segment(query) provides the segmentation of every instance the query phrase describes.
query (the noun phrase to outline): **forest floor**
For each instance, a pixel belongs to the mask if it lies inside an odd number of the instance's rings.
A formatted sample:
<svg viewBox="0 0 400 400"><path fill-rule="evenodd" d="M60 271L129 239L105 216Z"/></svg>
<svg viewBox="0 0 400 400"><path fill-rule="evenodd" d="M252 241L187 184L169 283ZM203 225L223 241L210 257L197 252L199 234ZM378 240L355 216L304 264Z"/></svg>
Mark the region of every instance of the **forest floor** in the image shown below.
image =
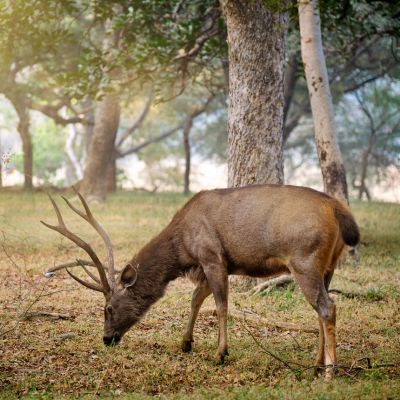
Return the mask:
<svg viewBox="0 0 400 400"><path fill-rule="evenodd" d="M233 290L230 294L230 308L250 311L266 319L266 321L244 320L235 313L229 319L229 336L230 354L225 365L216 365L213 358L217 341L217 323L212 313L204 312L200 314L195 330L194 351L188 355L180 351L181 336L188 316L193 285L188 281L179 279L170 285L165 296L152 308L141 322L130 330L117 348L105 348L102 343L104 298L100 294L82 287L62 272L49 279L42 276L45 269L55 264L73 260L82 255L73 244L41 225L40 219L52 223L56 220L49 201L43 193L33 194L2 192L0 196L0 398L102 398L145 399L155 395L168 399L379 399L400 399L400 205L377 203L356 203L352 205L362 232L362 241L359 248L360 260L358 265L348 264L337 270L331 286L349 295L336 294L338 357L340 367L331 383L313 376L310 370L302 370L313 363L318 341L316 333L277 328L276 324L293 324L301 328L318 328L316 315L297 288L292 284L285 288L275 289L264 295L253 296ZM94 213L109 232L115 245L116 265L121 267L148 240L165 226L186 198L176 194L119 193L109 197L107 204L92 206ZM78 217L72 214L58 198L69 227L91 241L97 250L102 248L101 239ZM32 311L58 314L67 319L55 319L48 316L27 318ZM291 363L291 370L280 361L271 357L268 351ZM203 306L211 311L213 302L210 297Z"/></svg>

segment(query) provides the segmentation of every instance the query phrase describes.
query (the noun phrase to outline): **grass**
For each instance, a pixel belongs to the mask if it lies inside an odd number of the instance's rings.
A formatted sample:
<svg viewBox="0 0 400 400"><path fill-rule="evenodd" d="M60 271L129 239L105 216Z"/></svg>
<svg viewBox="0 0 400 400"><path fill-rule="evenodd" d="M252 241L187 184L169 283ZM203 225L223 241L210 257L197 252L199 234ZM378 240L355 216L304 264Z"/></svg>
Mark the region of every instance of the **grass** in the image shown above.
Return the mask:
<svg viewBox="0 0 400 400"><path fill-rule="evenodd" d="M362 232L359 266L347 265L336 272L331 287L356 294L353 299L335 295L338 312L338 357L341 364L351 365L356 360L369 356L373 368L362 370L354 377L341 374L329 383L306 374L299 379L283 365L262 352L248 331L266 348L281 358L312 366L318 338L313 334L268 328L257 322L244 322L234 317L229 318L230 355L225 366L216 365L213 360L217 338L216 319L208 313L201 313L195 329L194 352L188 355L180 352L181 335L188 316L192 285L181 278L171 284L165 296L152 308L143 321L130 331L117 348L105 348L101 343L104 300L100 294L85 289L61 273L50 279L43 278L42 272L51 265L71 260L83 255L75 246L40 224L41 219L51 223L55 221L52 209L43 193L30 194L5 192L0 195L0 332L10 330L0 337L0 398L78 398L119 397L125 399L146 399L155 395L169 399L343 399L397 399L400 395L400 205L376 203L354 203L353 208ZM165 226L186 198L177 194L159 194L119 193L110 197L106 205L93 205L93 211L109 232L114 242L117 265L122 265L148 240ZM286 289L276 289L264 296L251 296L231 291L229 304L239 309L248 309L272 321L294 323L309 327L317 327L316 315L297 288L289 285ZM65 210L66 221L71 228L89 240L98 249L102 248L101 240L77 217ZM16 319L16 315L29 308L35 310L62 313L74 318L70 320L33 319L24 321ZM204 306L210 308L213 304L210 297Z"/></svg>

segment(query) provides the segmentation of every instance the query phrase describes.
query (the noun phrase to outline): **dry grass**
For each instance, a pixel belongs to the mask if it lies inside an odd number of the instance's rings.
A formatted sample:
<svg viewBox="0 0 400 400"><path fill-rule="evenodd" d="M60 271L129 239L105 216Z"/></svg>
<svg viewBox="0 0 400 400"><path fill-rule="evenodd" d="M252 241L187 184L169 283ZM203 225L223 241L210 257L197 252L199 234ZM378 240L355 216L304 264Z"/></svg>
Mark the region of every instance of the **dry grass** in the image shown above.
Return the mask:
<svg viewBox="0 0 400 400"><path fill-rule="evenodd" d="M265 327L255 321L243 323L234 316L229 321L230 355L227 365L219 366L213 362L217 336L215 318L209 314L201 314L195 329L194 353L184 355L180 350L180 338L188 315L192 284L181 279L171 284L165 297L152 309L141 323L130 331L118 347L107 350L102 344L103 297L80 286L61 273L49 280L42 276L42 270L55 263L72 260L80 254L74 246L39 224L39 220L55 221L50 205L43 194L0 193L0 398L38 397L42 398L116 396L129 399L142 399L155 395L168 398L184 398L251 399L266 398L281 399L400 398L400 205L354 203L354 209L362 230L363 240L360 250L361 260L359 267L348 265L337 272L331 287L360 294L352 299L335 295L338 308L338 355L340 363L349 365L356 360L368 356L372 362L372 368L361 371L353 378L342 373L331 383L304 374L300 377L261 351L246 328L269 350L286 360L312 365L318 340L314 334L290 332ZM117 261L120 265L132 256L135 251L163 227L186 199L179 195L156 195L121 193L111 197L106 205L93 206L94 212L108 230L115 244ZM316 316L294 285L284 289L277 289L262 297L231 292L230 302L235 308L251 310L268 319L317 327ZM57 320L42 318L24 321L15 316L29 309L67 314L75 319ZM102 247L100 239L76 217L69 213L67 219L70 226L90 240L98 248ZM395 364L390 367L375 367L381 364ZM210 298L204 306L213 307Z"/></svg>

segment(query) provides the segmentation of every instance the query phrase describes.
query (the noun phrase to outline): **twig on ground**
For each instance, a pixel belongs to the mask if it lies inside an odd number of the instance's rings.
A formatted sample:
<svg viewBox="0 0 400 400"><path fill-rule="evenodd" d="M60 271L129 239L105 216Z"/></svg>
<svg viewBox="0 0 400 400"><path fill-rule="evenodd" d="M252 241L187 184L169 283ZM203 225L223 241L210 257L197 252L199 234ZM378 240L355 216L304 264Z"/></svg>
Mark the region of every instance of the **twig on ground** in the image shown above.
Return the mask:
<svg viewBox="0 0 400 400"><path fill-rule="evenodd" d="M49 281L46 281L41 288L39 292L34 298L27 306L25 310L21 313L17 313L17 318L14 324L9 328L0 332L0 337L1 337L14 330L18 325L21 320L23 320L33 306L35 304L40 301L41 298L45 289L46 289L48 282Z"/></svg>
<svg viewBox="0 0 400 400"><path fill-rule="evenodd" d="M336 370L342 370L343 374L356 380L355 376L360 372L372 369L396 367L400 364L391 363L377 364L372 364L370 357L363 357L352 362L351 365L339 364L322 366L318 365L305 365L297 362L285 360L275 354L266 348L255 336L245 323L246 319L244 318L241 322L242 326L249 334L255 343L262 351L281 363L294 373L296 379L300 379L301 375L308 370L313 369L322 369L333 368ZM367 366L363 367L359 365L362 361L366 361Z"/></svg>
<svg viewBox="0 0 400 400"><path fill-rule="evenodd" d="M331 289L327 292L334 294L338 294L350 299L359 298L364 296L360 293L350 292L345 292L341 290L337 289Z"/></svg>
<svg viewBox="0 0 400 400"><path fill-rule="evenodd" d="M65 320L71 320L75 319L75 316L64 314L50 312L40 311L31 311L33 312L29 312L25 313L21 319L26 320L30 320L34 318L47 318L55 320L60 320L58 319Z"/></svg>
<svg viewBox="0 0 400 400"><path fill-rule="evenodd" d="M256 339L254 335L248 327L242 322L241 324L243 328L247 331L252 338L255 343L261 348L261 350L283 364L289 369L296 374L297 370L292 367L289 362L286 361L276 355L267 349Z"/></svg>

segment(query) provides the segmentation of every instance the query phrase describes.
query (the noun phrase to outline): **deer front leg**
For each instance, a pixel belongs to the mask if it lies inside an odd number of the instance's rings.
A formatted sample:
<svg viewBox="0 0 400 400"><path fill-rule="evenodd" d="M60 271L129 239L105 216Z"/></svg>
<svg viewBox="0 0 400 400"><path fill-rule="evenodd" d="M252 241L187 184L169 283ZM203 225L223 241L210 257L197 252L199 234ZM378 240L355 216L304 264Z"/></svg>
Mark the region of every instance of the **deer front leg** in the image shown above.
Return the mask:
<svg viewBox="0 0 400 400"><path fill-rule="evenodd" d="M218 339L218 349L215 357L218 363L224 363L225 358L228 354L227 335L227 323L228 301L228 274L223 262L218 263L208 263L202 267L205 274L216 304L216 309L217 313L219 330Z"/></svg>
<svg viewBox="0 0 400 400"><path fill-rule="evenodd" d="M193 293L192 297L191 306L191 310L188 322L184 333L181 347L183 352L187 352L191 351L192 347L193 337L193 331L195 323L197 317L202 304L206 298L210 295L211 291L206 278L198 284Z"/></svg>

